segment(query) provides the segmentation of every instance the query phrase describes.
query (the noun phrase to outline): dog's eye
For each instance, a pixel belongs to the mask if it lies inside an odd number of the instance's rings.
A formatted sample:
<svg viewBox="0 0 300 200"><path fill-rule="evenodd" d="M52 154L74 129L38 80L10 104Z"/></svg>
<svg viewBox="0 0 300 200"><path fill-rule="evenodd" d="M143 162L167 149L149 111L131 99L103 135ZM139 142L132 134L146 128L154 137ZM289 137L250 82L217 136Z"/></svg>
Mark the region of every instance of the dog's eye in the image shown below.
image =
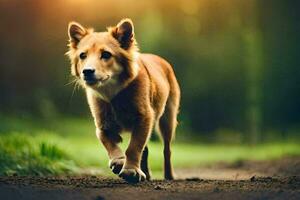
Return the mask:
<svg viewBox="0 0 300 200"><path fill-rule="evenodd" d="M85 52L82 52L82 54L81 52L79 56L81 60L84 60L87 56Z"/></svg>
<svg viewBox="0 0 300 200"><path fill-rule="evenodd" d="M107 59L111 58L112 54L111 53L107 51L103 51L101 54L101 59L109 60Z"/></svg>

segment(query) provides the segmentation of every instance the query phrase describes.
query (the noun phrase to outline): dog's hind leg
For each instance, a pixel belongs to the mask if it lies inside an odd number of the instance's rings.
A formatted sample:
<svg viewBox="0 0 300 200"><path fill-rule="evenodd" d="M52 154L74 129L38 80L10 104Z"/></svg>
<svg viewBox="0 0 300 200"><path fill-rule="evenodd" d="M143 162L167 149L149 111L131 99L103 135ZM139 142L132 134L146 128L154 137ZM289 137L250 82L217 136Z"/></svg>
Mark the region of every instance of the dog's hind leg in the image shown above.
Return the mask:
<svg viewBox="0 0 300 200"><path fill-rule="evenodd" d="M142 154L141 165L141 170L145 173L147 181L148 180L152 179L151 178L151 174L150 169L148 163L148 156L149 152L147 144L144 149Z"/></svg>
<svg viewBox="0 0 300 200"><path fill-rule="evenodd" d="M174 179L174 175L173 170L171 159L171 143L173 138L175 134L175 130L177 125L177 117L179 106L179 97L180 95L179 90L175 90L175 92L170 94L165 107L165 110L162 116L160 117L159 122L159 131L161 134L163 140L164 146L164 176L166 180L172 180Z"/></svg>

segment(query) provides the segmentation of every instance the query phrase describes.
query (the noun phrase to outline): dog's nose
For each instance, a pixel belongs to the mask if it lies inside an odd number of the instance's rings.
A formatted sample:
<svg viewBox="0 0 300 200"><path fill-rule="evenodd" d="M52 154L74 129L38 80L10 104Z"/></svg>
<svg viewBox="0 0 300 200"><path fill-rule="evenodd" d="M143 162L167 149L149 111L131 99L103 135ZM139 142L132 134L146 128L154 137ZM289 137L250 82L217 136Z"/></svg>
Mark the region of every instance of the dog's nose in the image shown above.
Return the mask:
<svg viewBox="0 0 300 200"><path fill-rule="evenodd" d="M85 69L81 72L85 75L83 76L88 76L86 77L93 75L95 71L95 69Z"/></svg>

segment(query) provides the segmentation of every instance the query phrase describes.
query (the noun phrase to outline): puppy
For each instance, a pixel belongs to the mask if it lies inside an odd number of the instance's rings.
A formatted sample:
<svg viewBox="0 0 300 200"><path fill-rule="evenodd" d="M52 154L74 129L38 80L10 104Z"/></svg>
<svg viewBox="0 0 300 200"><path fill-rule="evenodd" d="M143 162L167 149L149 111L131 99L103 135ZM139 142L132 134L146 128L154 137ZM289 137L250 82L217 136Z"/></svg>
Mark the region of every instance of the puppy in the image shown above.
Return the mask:
<svg viewBox="0 0 300 200"><path fill-rule="evenodd" d="M171 161L171 142L174 135L177 124L177 117L180 99L180 89L173 70L170 64L159 56L139 53L136 41L134 35L134 27L131 19L123 19L114 27L109 27L106 32L95 32L91 29L87 29L78 23L74 22L70 22L68 27L69 45L69 50L67 53L71 62L71 72L85 89L89 106L96 126L96 134L98 138L102 143L107 151L109 158L109 165L113 172L129 182L137 182L150 179L150 171L148 165L148 150L147 143L154 126L157 126L157 131L161 134L164 145L164 175L165 179L172 180L174 176ZM129 146L124 154L117 144L122 141L120 134L123 130L131 132L131 137Z"/></svg>

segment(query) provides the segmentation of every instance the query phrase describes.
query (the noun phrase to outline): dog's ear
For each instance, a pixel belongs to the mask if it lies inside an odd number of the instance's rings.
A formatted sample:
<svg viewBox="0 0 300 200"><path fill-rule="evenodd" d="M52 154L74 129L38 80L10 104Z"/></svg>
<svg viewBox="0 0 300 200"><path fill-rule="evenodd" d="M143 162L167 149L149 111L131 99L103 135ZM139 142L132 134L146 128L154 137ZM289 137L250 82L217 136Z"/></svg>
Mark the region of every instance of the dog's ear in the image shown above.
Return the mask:
<svg viewBox="0 0 300 200"><path fill-rule="evenodd" d="M86 34L87 36L88 31L83 26L76 22L70 22L68 26L68 34L70 41L70 43L74 45L75 47Z"/></svg>
<svg viewBox="0 0 300 200"><path fill-rule="evenodd" d="M132 20L127 18L120 21L116 27L110 28L109 29L110 32L115 39L119 42L121 47L124 49L129 49L134 42L134 28Z"/></svg>

